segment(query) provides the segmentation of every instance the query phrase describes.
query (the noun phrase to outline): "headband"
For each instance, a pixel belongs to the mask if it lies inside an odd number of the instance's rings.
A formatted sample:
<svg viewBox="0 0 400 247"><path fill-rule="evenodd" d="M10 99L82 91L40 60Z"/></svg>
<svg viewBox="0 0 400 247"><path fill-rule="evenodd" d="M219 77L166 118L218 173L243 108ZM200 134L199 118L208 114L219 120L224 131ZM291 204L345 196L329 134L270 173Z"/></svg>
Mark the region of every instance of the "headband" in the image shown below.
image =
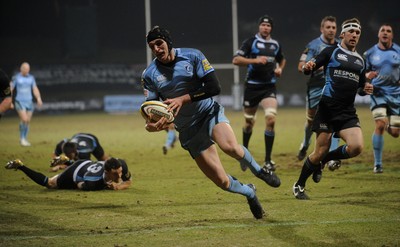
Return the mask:
<svg viewBox="0 0 400 247"><path fill-rule="evenodd" d="M342 26L341 34L342 33L346 32L352 29L359 30L361 33L361 25L355 22L349 22L351 23L347 23L343 25Z"/></svg>

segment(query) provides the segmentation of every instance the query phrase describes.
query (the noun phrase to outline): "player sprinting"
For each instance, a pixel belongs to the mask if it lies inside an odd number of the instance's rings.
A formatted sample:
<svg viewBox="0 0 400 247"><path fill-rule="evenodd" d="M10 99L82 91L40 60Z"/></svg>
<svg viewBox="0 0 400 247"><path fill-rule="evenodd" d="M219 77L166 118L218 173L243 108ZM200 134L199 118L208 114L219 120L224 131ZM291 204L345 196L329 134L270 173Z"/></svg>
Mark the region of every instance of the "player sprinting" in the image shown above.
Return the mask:
<svg viewBox="0 0 400 247"><path fill-rule="evenodd" d="M327 47L313 60L308 61L303 67L304 74L308 74L312 71L316 71L323 65L326 71L326 85L324 88L313 123L312 129L317 135L314 151L305 159L299 178L293 185L293 193L295 198L304 200L309 198L305 191L306 180L313 174L316 169L320 169L320 165L332 160L339 160L352 158L360 154L363 149L363 137L359 121L354 104L355 97L357 93L362 91L366 94L371 94L373 89L372 85L365 82L365 71L363 58L355 51L361 34L361 26L358 19L353 18L343 22L340 36L341 40L337 47ZM343 139L345 144L329 152L330 141L333 133Z"/></svg>
<svg viewBox="0 0 400 247"><path fill-rule="evenodd" d="M220 84L213 68L205 56L198 50L190 48L173 48L170 34L166 29L155 26L147 34L147 43L156 58L152 62L142 74L142 84L144 89L146 100L162 100L175 115L174 123L179 135L181 146L188 151L204 174L220 188L227 191L240 194L246 197L252 213L256 219L263 218L264 211L256 195L255 185L249 184L244 184L225 172L218 154L215 143L219 145L222 151L234 158L241 164L246 166L259 178L274 187L280 186L280 181L276 174L259 166L246 148L238 144L228 120L225 116L223 106L214 101L212 97L220 93ZM148 121L145 127L148 132L161 131L168 128L167 119L162 117L157 123Z"/></svg>

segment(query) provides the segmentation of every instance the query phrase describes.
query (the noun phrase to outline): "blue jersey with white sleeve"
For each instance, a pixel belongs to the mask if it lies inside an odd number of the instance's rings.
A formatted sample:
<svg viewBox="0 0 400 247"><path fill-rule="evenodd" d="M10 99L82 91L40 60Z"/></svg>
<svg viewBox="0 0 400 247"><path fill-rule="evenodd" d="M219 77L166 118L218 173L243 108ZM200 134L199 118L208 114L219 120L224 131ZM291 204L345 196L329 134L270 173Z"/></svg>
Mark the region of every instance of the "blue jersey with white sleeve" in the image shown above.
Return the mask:
<svg viewBox="0 0 400 247"><path fill-rule="evenodd" d="M384 50L379 48L378 43L364 53L364 57L366 61L366 71L378 71L378 76L370 81L374 86L374 95L400 95L400 46L394 43L391 48Z"/></svg>
<svg viewBox="0 0 400 247"><path fill-rule="evenodd" d="M21 73L17 73L19 74L15 75L12 81L12 87L14 91L13 91L15 98L16 101L23 102L32 102L33 100L32 88L36 87L36 83L35 79L33 75L28 74L24 77Z"/></svg>
<svg viewBox="0 0 400 247"><path fill-rule="evenodd" d="M145 91L145 97L146 101L151 100L165 100L169 98L175 98L198 90L202 85L201 78L214 71L214 69L210 64L202 52L196 49L190 48L173 48L175 52L175 60L168 64L163 64L155 58L142 75L142 84ZM180 131L194 125L203 119L207 115L214 105L214 101L211 97L201 100L192 102L189 104L184 104L175 118L174 123L178 131Z"/></svg>

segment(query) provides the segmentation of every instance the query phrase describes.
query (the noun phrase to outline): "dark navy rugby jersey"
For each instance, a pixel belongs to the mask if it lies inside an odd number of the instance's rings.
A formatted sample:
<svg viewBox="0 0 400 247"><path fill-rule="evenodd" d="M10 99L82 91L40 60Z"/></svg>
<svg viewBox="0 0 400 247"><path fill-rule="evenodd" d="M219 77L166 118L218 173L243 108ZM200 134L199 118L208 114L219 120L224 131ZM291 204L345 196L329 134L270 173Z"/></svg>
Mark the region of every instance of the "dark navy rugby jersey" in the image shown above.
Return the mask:
<svg viewBox="0 0 400 247"><path fill-rule="evenodd" d="M328 97L332 98L336 101L344 103L353 103L359 87L364 87L365 81L365 67L363 58L358 53L347 50L338 45L339 46L325 48L315 59L316 67L312 70L314 71L324 65L326 79L325 80L325 84L322 95Z"/></svg>
<svg viewBox="0 0 400 247"><path fill-rule="evenodd" d="M281 46L278 41L272 39L265 40L257 34L255 36L245 40L240 48L236 53L235 56L242 56L248 58L255 58L258 56L266 56L268 59L266 65L258 64L249 64L246 79L246 83L256 84L277 83L277 78L274 73L276 67L276 63L280 63L284 58Z"/></svg>

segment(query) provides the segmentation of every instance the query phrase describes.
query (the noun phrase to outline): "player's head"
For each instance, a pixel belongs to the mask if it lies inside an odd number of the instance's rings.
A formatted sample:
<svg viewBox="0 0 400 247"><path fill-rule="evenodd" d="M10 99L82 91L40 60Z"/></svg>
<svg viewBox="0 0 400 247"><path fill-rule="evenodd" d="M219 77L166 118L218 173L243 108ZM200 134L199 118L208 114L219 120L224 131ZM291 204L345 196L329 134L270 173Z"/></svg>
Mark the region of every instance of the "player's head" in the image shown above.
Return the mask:
<svg viewBox="0 0 400 247"><path fill-rule="evenodd" d="M273 19L268 15L263 15L258 19L259 29L259 33L263 38L267 38L271 33L274 25Z"/></svg>
<svg viewBox="0 0 400 247"><path fill-rule="evenodd" d="M271 26L272 28L274 24L272 17L271 17L268 15L264 15L262 16L258 19L258 23L259 25L263 23L269 23Z"/></svg>
<svg viewBox="0 0 400 247"><path fill-rule="evenodd" d="M361 33L361 26L360 22L357 18L353 18L344 21L341 26L342 30L341 31L341 35L346 32L352 31L356 31L360 33Z"/></svg>
<svg viewBox="0 0 400 247"><path fill-rule="evenodd" d="M20 67L20 71L22 75L27 75L30 71L30 67L29 63L25 62L23 62Z"/></svg>
<svg viewBox="0 0 400 247"><path fill-rule="evenodd" d="M350 19L346 20L342 23L341 29L342 28L340 36L341 40L341 46L346 47L351 51L355 51L355 48L359 41L361 34L361 26L359 20L355 18Z"/></svg>
<svg viewBox="0 0 400 247"><path fill-rule="evenodd" d="M379 42L380 43L387 47L390 47L392 44L394 34L393 33L393 29L391 25L387 23L385 23L380 26L378 34Z"/></svg>
<svg viewBox="0 0 400 247"><path fill-rule="evenodd" d="M333 16L326 16L322 19L321 23L320 30L323 36L327 41L331 41L334 40L336 33L337 29L336 18Z"/></svg>
<svg viewBox="0 0 400 247"><path fill-rule="evenodd" d="M71 160L76 160L78 157L78 152L77 147L78 149L78 144L74 142L68 141L69 142L65 142L62 146L62 152Z"/></svg>
<svg viewBox="0 0 400 247"><path fill-rule="evenodd" d="M107 180L111 180L114 182L119 182L120 179L122 175L122 166L119 160L115 158L111 157L105 161L104 165L105 175Z"/></svg>
<svg viewBox="0 0 400 247"><path fill-rule="evenodd" d="M160 39L164 40L167 44L168 48L168 50L171 50L172 48L172 40L169 31L165 29L158 26L154 26L148 33L146 37L146 40L148 44L152 41L156 39Z"/></svg>

